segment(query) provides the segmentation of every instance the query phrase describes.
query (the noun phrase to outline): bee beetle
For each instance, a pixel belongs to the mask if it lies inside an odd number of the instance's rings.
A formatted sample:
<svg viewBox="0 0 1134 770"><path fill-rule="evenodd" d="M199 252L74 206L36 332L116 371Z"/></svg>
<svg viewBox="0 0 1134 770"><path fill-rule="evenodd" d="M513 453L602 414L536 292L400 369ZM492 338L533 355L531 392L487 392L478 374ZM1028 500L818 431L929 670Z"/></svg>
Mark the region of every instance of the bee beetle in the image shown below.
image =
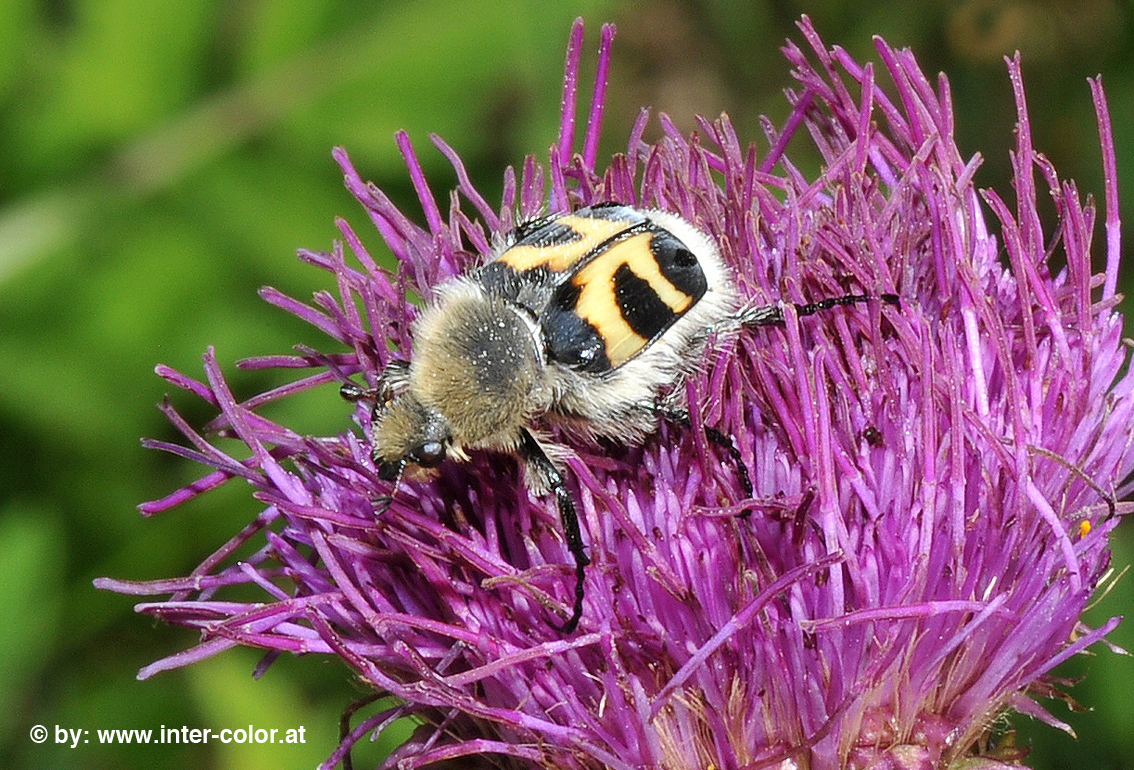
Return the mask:
<svg viewBox="0 0 1134 770"><path fill-rule="evenodd" d="M716 332L783 322L781 306L764 306L741 310L735 282L712 239L676 214L605 203L521 224L504 238L486 263L439 285L413 327L414 351L412 361L392 360L373 389L344 384L341 394L350 401L374 401L372 453L380 478L397 484L409 466L432 469L448 458L464 461L474 449L511 453L523 461L528 488L537 496L554 492L568 547L575 560L576 587L573 613L558 629L571 634L582 616L586 555L573 502L547 432L555 427L587 439L606 437L627 443L642 442L664 418L689 424L688 412L661 397L665 390L679 399L683 382L699 365ZM727 449L736 461L746 490L752 494L747 472L731 439L709 428L709 438ZM835 305L866 301L867 296L853 295L795 308L803 316Z"/></svg>

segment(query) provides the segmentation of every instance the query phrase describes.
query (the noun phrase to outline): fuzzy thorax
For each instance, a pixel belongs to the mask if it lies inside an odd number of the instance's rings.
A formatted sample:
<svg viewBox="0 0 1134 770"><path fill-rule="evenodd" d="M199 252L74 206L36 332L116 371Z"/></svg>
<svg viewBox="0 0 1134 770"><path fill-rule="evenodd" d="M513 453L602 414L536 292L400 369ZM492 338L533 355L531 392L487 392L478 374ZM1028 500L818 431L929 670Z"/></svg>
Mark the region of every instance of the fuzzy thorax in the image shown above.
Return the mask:
<svg viewBox="0 0 1134 770"><path fill-rule="evenodd" d="M396 398L383 418L377 438L379 455L388 458L413 456L413 446L427 433L446 442L454 456L462 457L465 449L487 448L514 451L521 431L534 414L547 409L551 391L532 322L524 318L513 304L490 296L471 283L459 280L450 285L443 296L422 314L415 331L416 352L409 371L409 389Z"/></svg>

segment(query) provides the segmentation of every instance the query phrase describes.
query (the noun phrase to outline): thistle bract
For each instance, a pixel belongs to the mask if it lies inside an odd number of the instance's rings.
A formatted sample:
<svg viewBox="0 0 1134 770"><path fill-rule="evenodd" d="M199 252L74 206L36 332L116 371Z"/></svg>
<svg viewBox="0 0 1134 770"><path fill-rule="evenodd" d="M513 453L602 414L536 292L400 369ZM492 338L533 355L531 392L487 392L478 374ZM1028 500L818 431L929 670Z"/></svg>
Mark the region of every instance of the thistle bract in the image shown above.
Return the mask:
<svg viewBox="0 0 1134 770"><path fill-rule="evenodd" d="M191 447L150 443L213 468L198 484L141 508L159 512L229 480L247 482L264 510L188 577L142 583L99 581L115 591L169 596L137 610L202 632L200 645L144 669L143 677L243 644L278 652L335 654L397 706L361 717L326 766L337 764L358 738L400 716L416 716L421 727L387 764L570 768L896 768L993 765L985 732L998 714L1012 708L1060 726L1032 697L1053 692L1050 669L1103 637L1118 621L1087 629L1079 619L1104 575L1121 481L1134 467L1132 382L1117 312L1118 222L1113 146L1100 82L1092 82L1106 174L1104 239L1096 239L1096 209L1032 147L1018 59L1007 62L1018 111L1013 200L972 185L979 158L964 159L955 146L948 83L926 79L911 54L877 40L878 69L825 46L804 19L804 47L785 48L797 82L784 128L767 127L765 151L745 146L724 115L685 136L661 115L659 140L644 140L652 118L643 111L624 153L600 162L596 153L613 29L604 27L590 114L577 132L575 108L583 25L569 40L561 134L545 165L533 159L506 173L499 207L478 194L454 149L434 138L460 179L446 211L431 195L408 137L397 137L423 211L403 214L336 150L346 181L399 264L395 276L381 269L348 224L331 253L301 252L301 258L332 273L336 288L306 305L265 289L265 299L311 322L334 340L327 348L242 362L244 367L311 368L311 375L245 402L233 397L211 350L203 383L162 368L161 375L220 409L209 430L241 439L248 456L228 455L165 406ZM852 293L900 295L900 308L873 303L798 318L787 303L784 326L749 330L724 338L686 385L692 428L665 425L642 446L572 444L564 464L590 558L583 620L575 634L559 636L547 621L571 607L574 574L553 501L528 494L511 459L486 453L443 465L432 481L381 482L371 458L368 405L319 437L301 436L257 414L263 403L312 387L331 389L351 378L373 384L389 360L412 356L413 297L482 262L498 238L521 220L605 201L670 211L704 227L718 243L748 303L805 302ZM733 437L755 492L746 496L737 469L707 445L706 426ZM787 147L805 142L819 150L824 170L812 178L789 160ZM233 585L259 587L260 602L226 600ZM1054 203L1055 226L1045 229L1037 210L1041 197Z"/></svg>

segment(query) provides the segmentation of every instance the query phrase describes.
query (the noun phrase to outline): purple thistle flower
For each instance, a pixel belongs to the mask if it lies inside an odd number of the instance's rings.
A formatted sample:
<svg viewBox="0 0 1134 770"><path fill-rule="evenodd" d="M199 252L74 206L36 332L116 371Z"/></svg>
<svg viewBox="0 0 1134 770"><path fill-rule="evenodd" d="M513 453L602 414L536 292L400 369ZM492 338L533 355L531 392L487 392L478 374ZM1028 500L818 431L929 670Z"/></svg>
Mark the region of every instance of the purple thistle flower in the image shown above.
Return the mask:
<svg viewBox="0 0 1134 770"><path fill-rule="evenodd" d="M415 716L422 726L386 763L411 768L460 759L467 766L574 768L855 768L990 767L1019 758L984 756L993 719L1009 708L1070 730L1032 698L1055 693L1051 668L1106 636L1118 619L1091 630L1079 620L1108 567L1107 537L1128 506L1113 502L1134 465L1134 390L1116 306L1119 235L1114 151L1101 83L1092 81L1105 169L1105 274L1091 273L1095 208L1031 146L1019 59L1008 61L1019 117L1014 163L1015 205L971 182L980 158L963 159L954 143L948 81L929 82L910 53L876 41L889 89L840 49L826 49L806 18L800 24L809 53L789 43L785 51L799 82L784 129L767 128L768 154L743 146L725 115L685 137L662 115L660 141L644 142L649 115L643 110L624 153L599 166L597 148L613 29L604 26L592 107L579 155L574 110L583 27L577 22L569 42L561 134L548 162L508 169L499 210L477 193L454 150L433 138L460 180L446 213L433 198L407 136L397 138L425 213L423 228L360 178L343 151L335 151L348 185L400 263L396 277L381 270L348 224L338 223L355 268L338 243L331 253L300 252L303 259L333 273L338 287L306 305L265 288L264 299L309 321L348 350L244 360L242 368L314 368L310 376L243 402L234 398L210 349L203 383L161 367L158 374L220 409L208 431L238 438L251 450L246 459L229 455L164 406L191 446L148 443L213 468L200 482L140 509L153 515L236 477L250 484L264 511L187 577L141 583L102 579L97 585L133 595L170 595L137 610L202 632L200 645L143 669L143 678L241 644L281 652L336 654L396 705L362 719L324 766L336 765L359 738L401 716ZM687 386L693 430L665 426L641 447L572 445L566 465L590 557L584 618L574 635L558 635L547 620L570 610L574 576L554 502L526 492L515 462L487 453L443 465L434 481L402 482L381 517L374 502L391 493L370 458L368 407L355 409L362 431L303 437L256 414L264 403L356 375L372 384L389 360L412 351L410 301L477 263L517 220L605 201L666 209L700 225L717 240L752 303L807 302L857 291L900 294L901 308L855 305L799 320L788 304L786 325L727 337ZM755 490L747 500L737 470L707 447L705 426L733 436ZM810 140L821 153L825 170L811 180L785 155L788 143ZM1050 233L1041 224L1036 173L1059 218ZM233 584L262 589L259 603L223 599Z"/></svg>

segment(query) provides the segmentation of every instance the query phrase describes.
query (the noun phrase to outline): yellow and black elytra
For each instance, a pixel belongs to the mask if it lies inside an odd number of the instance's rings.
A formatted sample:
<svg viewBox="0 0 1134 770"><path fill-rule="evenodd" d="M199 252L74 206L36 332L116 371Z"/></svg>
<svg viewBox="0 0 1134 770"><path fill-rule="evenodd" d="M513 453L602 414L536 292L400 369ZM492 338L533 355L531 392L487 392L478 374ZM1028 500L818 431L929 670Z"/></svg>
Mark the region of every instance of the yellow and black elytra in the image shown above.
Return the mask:
<svg viewBox="0 0 1134 770"><path fill-rule="evenodd" d="M584 439L604 437L636 444L655 431L661 418L688 426L682 384L703 362L710 341L743 328L783 323L781 305L741 309L733 277L712 240L704 232L675 214L606 203L523 223L504 238L484 265L440 284L413 326L414 354L410 361L393 360L372 388L343 385L344 398L373 402L372 454L381 478L397 483L403 475L437 467L444 459L465 460L471 450L510 452L524 462L526 483L535 495L554 493L575 568L574 606L560 630L570 634L582 618L586 556L573 501L557 463L552 431L561 430ZM712 428L707 431L712 442L726 448L737 464L746 493L752 494L747 471L732 440ZM801 316L839 305L867 301L866 295L853 295L795 307Z"/></svg>
<svg viewBox="0 0 1134 770"><path fill-rule="evenodd" d="M694 230L690 247L671 230L676 218L660 212L642 212L626 206L608 204L582 209L570 215L527 222L512 232L501 255L479 270L477 277L487 290L503 296L534 313L543 332L549 361L592 374L610 372L646 350L709 293L710 278L716 283L712 311L728 311L735 301L731 283L719 280L728 275L716 254L708 265L692 251L707 239Z"/></svg>

